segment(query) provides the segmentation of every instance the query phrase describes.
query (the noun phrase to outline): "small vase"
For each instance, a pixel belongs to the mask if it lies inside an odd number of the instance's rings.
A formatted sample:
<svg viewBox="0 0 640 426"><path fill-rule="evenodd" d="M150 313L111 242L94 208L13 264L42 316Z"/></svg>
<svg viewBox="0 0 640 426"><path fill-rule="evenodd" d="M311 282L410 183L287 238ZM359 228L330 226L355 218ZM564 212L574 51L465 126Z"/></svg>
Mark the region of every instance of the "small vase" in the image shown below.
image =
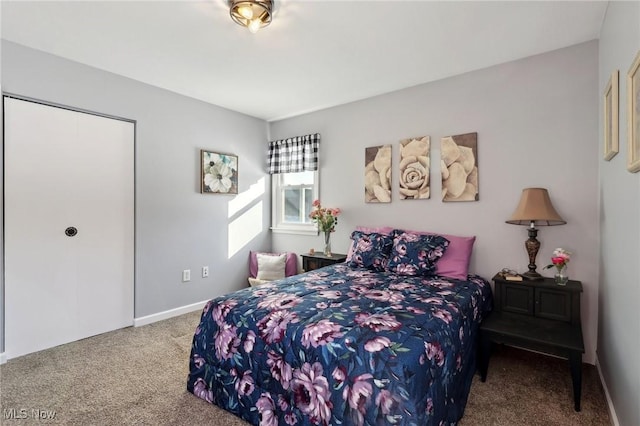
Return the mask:
<svg viewBox="0 0 640 426"><path fill-rule="evenodd" d="M329 231L324 231L324 252L323 252L325 256L330 257L332 256L331 251L331 244L330 240L331 232Z"/></svg>
<svg viewBox="0 0 640 426"><path fill-rule="evenodd" d="M555 279L555 283L558 285L564 286L566 285L569 278L567 273L567 269L566 265L558 269L556 269Z"/></svg>

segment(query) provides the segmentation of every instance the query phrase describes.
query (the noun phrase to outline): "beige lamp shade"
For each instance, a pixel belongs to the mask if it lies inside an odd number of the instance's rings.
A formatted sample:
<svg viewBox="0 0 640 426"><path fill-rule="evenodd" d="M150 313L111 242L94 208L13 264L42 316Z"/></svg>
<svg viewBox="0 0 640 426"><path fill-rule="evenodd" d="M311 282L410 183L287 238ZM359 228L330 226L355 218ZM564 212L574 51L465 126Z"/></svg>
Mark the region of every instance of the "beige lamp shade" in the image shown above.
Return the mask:
<svg viewBox="0 0 640 426"><path fill-rule="evenodd" d="M515 211L506 223L518 225L532 225L545 226L561 225L566 223L555 210L552 204L547 190L543 188L525 188L522 192L521 198Z"/></svg>

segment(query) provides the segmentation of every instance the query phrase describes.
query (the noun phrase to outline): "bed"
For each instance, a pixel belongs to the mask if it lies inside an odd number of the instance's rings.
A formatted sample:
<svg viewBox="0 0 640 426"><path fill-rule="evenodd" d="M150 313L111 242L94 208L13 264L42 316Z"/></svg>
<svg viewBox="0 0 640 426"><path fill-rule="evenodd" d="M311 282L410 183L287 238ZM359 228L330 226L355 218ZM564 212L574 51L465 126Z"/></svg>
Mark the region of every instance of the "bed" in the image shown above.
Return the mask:
<svg viewBox="0 0 640 426"><path fill-rule="evenodd" d="M427 425L454 424L462 417L475 369L476 345L479 323L492 307L491 290L487 280L472 274L463 280L433 275L406 275L401 268L388 268L389 264L360 267L349 261L255 287L245 289L208 301L194 335L190 360L187 389L195 395L232 413L255 425L375 425L382 424Z"/></svg>

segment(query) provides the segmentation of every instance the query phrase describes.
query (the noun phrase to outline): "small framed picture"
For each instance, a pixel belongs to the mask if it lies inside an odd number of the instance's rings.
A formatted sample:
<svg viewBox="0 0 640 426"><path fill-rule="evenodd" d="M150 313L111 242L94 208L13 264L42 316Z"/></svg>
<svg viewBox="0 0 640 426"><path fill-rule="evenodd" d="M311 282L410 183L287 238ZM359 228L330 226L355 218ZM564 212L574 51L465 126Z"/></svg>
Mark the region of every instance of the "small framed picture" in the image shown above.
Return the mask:
<svg viewBox="0 0 640 426"><path fill-rule="evenodd" d="M205 150L201 150L201 193L205 194L238 194L238 158L236 155L214 152Z"/></svg>
<svg viewBox="0 0 640 426"><path fill-rule="evenodd" d="M604 92L603 100L604 126L604 159L607 161L611 160L619 151L619 71L615 70L611 75Z"/></svg>
<svg viewBox="0 0 640 426"><path fill-rule="evenodd" d="M627 78L628 122L628 158L627 167L628 171L634 173L640 171L640 52L639 50L629 70Z"/></svg>

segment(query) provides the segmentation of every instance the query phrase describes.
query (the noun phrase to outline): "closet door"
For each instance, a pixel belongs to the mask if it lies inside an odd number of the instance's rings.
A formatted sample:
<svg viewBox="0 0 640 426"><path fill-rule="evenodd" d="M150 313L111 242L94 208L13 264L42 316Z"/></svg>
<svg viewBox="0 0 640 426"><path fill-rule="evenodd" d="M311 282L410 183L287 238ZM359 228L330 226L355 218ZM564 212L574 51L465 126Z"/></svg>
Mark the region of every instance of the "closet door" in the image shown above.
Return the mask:
<svg viewBox="0 0 640 426"><path fill-rule="evenodd" d="M127 122L5 97L5 155L4 159L5 189L5 345L8 359L133 324L134 233L134 123Z"/></svg>

